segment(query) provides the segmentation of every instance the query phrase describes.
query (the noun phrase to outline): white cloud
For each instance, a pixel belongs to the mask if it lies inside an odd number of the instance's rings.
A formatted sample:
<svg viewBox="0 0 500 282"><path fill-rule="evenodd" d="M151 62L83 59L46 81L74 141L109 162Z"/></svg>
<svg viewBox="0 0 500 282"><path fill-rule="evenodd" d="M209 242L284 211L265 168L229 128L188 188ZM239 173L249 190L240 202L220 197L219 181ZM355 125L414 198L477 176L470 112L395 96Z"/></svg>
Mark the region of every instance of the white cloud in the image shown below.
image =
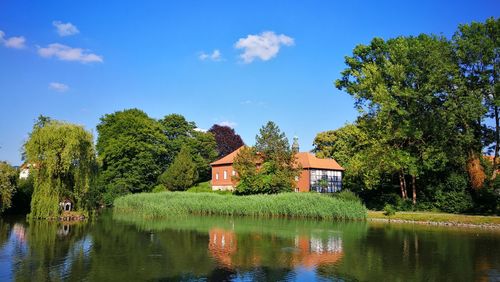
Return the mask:
<svg viewBox="0 0 500 282"><path fill-rule="evenodd" d="M217 49L216 49L210 54L206 54L208 53L203 52L199 55L199 59L203 61L208 60L208 59L214 61L220 61L222 60L222 56L220 51Z"/></svg>
<svg viewBox="0 0 500 282"><path fill-rule="evenodd" d="M223 126L227 126L233 128L237 126L237 123L236 122L228 121L224 121L217 123L218 125Z"/></svg>
<svg viewBox="0 0 500 282"><path fill-rule="evenodd" d="M283 34L278 35L271 31L265 31L258 35L249 35L245 38L241 38L236 42L235 47L237 49L243 49L243 52L240 56L244 63L249 63L253 62L257 58L266 61L271 59L277 55L279 51L281 46L290 46L294 45L294 39L290 37Z"/></svg>
<svg viewBox="0 0 500 282"><path fill-rule="evenodd" d="M63 23L60 21L53 21L52 23L56 28L58 34L63 37L72 35L80 33L76 26L68 22L69 23Z"/></svg>
<svg viewBox="0 0 500 282"><path fill-rule="evenodd" d="M194 131L206 133L208 130L202 128L198 128L198 127L194 129Z"/></svg>
<svg viewBox="0 0 500 282"><path fill-rule="evenodd" d="M98 62L102 63L103 61L102 56L97 55L93 53L90 53L86 50L79 48L74 48L58 43L48 44L48 47L42 48L39 47L38 52L39 55L46 58L55 57L60 60L67 61L75 61L83 63L87 63Z"/></svg>
<svg viewBox="0 0 500 282"><path fill-rule="evenodd" d="M56 82L53 82L49 83L49 89L59 92L67 92L65 91L69 90L69 86L62 83Z"/></svg>
<svg viewBox="0 0 500 282"><path fill-rule="evenodd" d="M25 44L26 40L25 37L22 36L16 37L5 38L5 34L4 32L0 30L0 43L4 44L6 48L7 47L10 48L21 49L26 47Z"/></svg>

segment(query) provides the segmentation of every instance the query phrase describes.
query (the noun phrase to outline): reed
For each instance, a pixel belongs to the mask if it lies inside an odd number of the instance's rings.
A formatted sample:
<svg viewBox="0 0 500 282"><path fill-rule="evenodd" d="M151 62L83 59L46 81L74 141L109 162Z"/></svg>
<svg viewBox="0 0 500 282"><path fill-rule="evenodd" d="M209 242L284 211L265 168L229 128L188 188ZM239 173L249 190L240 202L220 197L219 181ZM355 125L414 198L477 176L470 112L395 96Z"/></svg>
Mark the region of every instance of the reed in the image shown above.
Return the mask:
<svg viewBox="0 0 500 282"><path fill-rule="evenodd" d="M129 195L116 199L114 203L114 212L124 214L131 213L147 218L161 218L176 215L194 214L207 215L246 216L275 217L315 218L326 219L367 219L367 210L361 203L327 196L315 193L284 193L272 195L262 195L238 196L209 193L163 192L161 193L145 193Z"/></svg>

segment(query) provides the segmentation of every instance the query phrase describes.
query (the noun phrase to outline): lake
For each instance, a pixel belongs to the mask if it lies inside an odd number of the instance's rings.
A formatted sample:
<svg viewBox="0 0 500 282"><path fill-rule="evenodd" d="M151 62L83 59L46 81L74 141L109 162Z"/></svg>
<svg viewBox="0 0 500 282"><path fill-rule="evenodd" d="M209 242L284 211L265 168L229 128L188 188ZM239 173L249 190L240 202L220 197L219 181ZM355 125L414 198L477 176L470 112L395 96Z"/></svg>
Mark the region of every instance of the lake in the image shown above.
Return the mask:
<svg viewBox="0 0 500 282"><path fill-rule="evenodd" d="M131 216L113 215L111 211L107 211L91 222L66 224L56 222L36 221L30 224L22 218L0 218L0 281L200 281L247 281L251 280L266 281L292 280L297 281L327 281L331 280L352 281L500 281L500 231L489 230L364 222L340 222L304 220L189 216L149 221Z"/></svg>

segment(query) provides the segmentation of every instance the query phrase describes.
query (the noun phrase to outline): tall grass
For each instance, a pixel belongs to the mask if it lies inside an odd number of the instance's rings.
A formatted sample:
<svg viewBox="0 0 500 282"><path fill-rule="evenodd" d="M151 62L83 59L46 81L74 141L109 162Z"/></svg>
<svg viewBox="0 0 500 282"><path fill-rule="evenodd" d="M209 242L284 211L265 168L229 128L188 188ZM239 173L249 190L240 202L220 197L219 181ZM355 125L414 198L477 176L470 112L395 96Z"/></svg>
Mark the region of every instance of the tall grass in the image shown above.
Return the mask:
<svg viewBox="0 0 500 282"><path fill-rule="evenodd" d="M145 193L129 195L116 199L114 203L114 211L121 214L131 213L147 218L160 218L175 215L191 214L212 215L248 216L313 218L328 219L366 219L367 211L363 204L358 202L329 197L314 193L285 193L273 195L258 195L244 196L224 195L209 193L164 192L160 193Z"/></svg>

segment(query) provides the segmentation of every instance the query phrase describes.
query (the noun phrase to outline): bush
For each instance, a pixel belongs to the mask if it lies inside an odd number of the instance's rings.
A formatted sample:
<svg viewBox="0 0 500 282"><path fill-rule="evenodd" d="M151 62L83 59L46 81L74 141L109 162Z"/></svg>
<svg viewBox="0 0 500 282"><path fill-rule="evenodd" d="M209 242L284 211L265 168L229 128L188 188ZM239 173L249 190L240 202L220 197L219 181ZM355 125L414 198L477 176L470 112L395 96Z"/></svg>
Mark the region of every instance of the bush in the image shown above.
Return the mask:
<svg viewBox="0 0 500 282"><path fill-rule="evenodd" d="M392 216L396 214L396 210L395 209L392 205L388 204L386 204L383 209L384 211L384 215L388 216Z"/></svg>
<svg viewBox="0 0 500 282"><path fill-rule="evenodd" d="M158 193L167 191L166 187L164 185L160 184L156 185L152 190L153 193Z"/></svg>
<svg viewBox="0 0 500 282"><path fill-rule="evenodd" d="M336 194L335 192L333 195L334 197L348 201L359 202L357 203L362 203L361 199L353 192L348 190L344 190Z"/></svg>
<svg viewBox="0 0 500 282"><path fill-rule="evenodd" d="M462 213L470 210L473 206L472 198L468 192L464 191L452 191L446 192L442 191L438 191L435 196L435 206L440 210L444 212L455 213Z"/></svg>
<svg viewBox="0 0 500 282"><path fill-rule="evenodd" d="M215 193L166 192L157 194L145 193L129 195L116 199L114 203L114 211L118 213L127 214L131 213L148 218L158 218L184 214L220 215L239 216L264 216L271 217L276 216L330 219L366 219L367 213L366 208L360 203L329 197L315 193L285 193L269 195L256 195L246 196L222 195Z"/></svg>

